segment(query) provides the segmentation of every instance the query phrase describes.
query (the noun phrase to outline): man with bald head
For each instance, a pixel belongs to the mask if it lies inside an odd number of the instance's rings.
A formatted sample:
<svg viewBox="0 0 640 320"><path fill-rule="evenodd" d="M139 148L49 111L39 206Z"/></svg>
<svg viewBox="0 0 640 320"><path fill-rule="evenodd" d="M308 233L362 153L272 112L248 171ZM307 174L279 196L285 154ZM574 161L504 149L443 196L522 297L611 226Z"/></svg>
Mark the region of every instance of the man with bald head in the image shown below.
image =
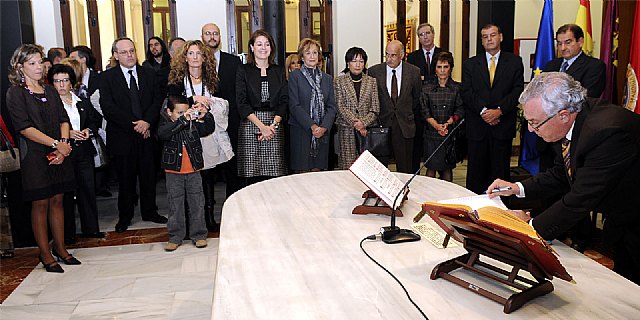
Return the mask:
<svg viewBox="0 0 640 320"><path fill-rule="evenodd" d="M396 168L398 172L412 173L413 144L416 131L415 118L419 116L419 100L421 92L421 82L420 69L412 64L402 62L405 54L404 46L399 40L393 40L387 44L385 54L386 62L374 66L369 69L369 75L377 79L377 83L380 107L379 119L382 125L391 128L391 138L392 152L396 162ZM389 159L379 159L387 165Z"/></svg>
<svg viewBox="0 0 640 320"><path fill-rule="evenodd" d="M237 109L236 98L236 73L241 62L237 56L221 51L221 36L219 27L213 23L207 23L202 28L201 39L213 51L216 61L216 69L219 79L219 85L214 95L228 101L229 105L228 127L227 129L234 153L237 154L238 136L238 130L240 122L240 116ZM236 191L243 187L242 181L237 175L237 157L235 157L220 166L223 171L226 182L226 197L228 197ZM215 177L212 170L204 170L208 172L203 173L203 186L205 190L205 214L207 221L211 221L210 226L213 231L216 228L215 221L213 221L213 186L215 182Z"/></svg>

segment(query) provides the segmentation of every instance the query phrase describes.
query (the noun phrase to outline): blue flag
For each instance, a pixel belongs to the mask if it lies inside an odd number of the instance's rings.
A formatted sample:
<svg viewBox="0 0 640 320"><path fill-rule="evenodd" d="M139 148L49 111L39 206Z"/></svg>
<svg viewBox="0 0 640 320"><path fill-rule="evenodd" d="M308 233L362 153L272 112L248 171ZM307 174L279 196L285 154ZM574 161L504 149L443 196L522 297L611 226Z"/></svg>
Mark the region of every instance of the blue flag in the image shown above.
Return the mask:
<svg viewBox="0 0 640 320"><path fill-rule="evenodd" d="M545 0L540 23L535 52L535 57L533 71L533 77L539 75L543 70L545 65L555 57L555 45L553 22L553 9L552 0ZM537 140L540 139L534 132L531 132L525 127L523 138L521 142L521 150L520 165L527 170L530 174L535 176L540 171L539 158L537 147Z"/></svg>

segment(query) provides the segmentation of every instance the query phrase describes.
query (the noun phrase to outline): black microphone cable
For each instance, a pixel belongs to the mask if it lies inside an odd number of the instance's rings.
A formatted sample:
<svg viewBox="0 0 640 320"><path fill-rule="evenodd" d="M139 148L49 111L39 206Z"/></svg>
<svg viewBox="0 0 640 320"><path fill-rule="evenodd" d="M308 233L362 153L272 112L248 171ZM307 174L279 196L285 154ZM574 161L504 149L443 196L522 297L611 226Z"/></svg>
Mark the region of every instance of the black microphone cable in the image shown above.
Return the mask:
<svg viewBox="0 0 640 320"><path fill-rule="evenodd" d="M363 246L364 241L369 240L380 240L383 234L379 233L377 234L368 236L364 238L360 241L360 247L361 249L367 257L387 273L400 285L409 300L425 319L428 320L428 318L418 305L413 300L405 287L402 283L396 276L383 266L367 253Z"/></svg>

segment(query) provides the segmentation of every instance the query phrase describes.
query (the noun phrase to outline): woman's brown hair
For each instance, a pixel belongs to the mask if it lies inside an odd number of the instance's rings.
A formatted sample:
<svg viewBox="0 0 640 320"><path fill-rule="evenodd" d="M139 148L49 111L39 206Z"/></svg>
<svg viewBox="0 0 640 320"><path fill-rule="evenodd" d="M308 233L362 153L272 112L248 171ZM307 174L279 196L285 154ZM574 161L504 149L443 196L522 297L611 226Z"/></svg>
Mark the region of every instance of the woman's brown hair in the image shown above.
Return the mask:
<svg viewBox="0 0 640 320"><path fill-rule="evenodd" d="M10 64L8 78L9 82L13 85L23 85L24 80L24 76L18 65L23 65L32 55L39 54L42 59L44 56L43 51L43 47L39 45L35 44L23 44L17 48L14 52L10 61ZM42 84L44 80L44 76L39 82Z"/></svg>
<svg viewBox="0 0 640 320"><path fill-rule="evenodd" d="M202 81L212 95L217 90L219 81L216 71L216 61L213 52L201 40L192 40L186 42L183 46L171 60L171 70L169 76L169 84L181 84L185 77L189 76L189 68L187 60L187 54L190 47L196 45L201 52L203 57L202 72Z"/></svg>

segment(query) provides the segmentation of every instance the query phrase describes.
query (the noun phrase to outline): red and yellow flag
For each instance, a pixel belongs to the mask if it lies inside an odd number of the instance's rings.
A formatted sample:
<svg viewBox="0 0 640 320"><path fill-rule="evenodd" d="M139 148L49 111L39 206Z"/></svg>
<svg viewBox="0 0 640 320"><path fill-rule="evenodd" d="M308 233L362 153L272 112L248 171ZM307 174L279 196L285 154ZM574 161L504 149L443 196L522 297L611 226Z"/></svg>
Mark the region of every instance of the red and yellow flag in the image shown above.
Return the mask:
<svg viewBox="0 0 640 320"><path fill-rule="evenodd" d="M584 53L589 56L593 56L593 49L592 30L590 10L590 0L580 0L580 4L578 8L575 24L581 27L584 33L584 43L582 48Z"/></svg>

